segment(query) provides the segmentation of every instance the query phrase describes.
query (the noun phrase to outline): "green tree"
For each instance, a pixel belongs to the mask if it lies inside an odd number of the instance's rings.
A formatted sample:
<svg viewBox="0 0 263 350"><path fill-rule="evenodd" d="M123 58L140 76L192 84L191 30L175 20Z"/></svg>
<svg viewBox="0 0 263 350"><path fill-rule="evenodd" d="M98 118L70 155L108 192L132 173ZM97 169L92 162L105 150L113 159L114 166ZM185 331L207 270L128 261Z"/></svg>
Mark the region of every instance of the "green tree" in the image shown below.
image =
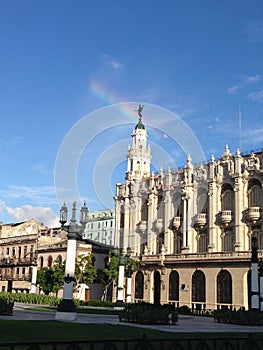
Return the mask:
<svg viewBox="0 0 263 350"><path fill-rule="evenodd" d="M44 267L39 269L37 275L37 284L39 284L40 289L45 293L43 294L47 295L52 292L53 293L57 293L59 290L63 285L64 281L64 277L65 263L58 260L57 259L52 267Z"/></svg>
<svg viewBox="0 0 263 350"><path fill-rule="evenodd" d="M121 253L114 250L109 251L109 257L105 264L105 268L102 270L98 270L97 273L97 282L101 284L102 284L104 292L103 293L102 299L105 300L106 298L108 288L112 285L116 287L118 283L119 265L120 260L121 256ZM125 271L126 277L128 274L129 269L133 272L138 270L139 268L139 262L127 255L125 256L124 257L125 267Z"/></svg>
<svg viewBox="0 0 263 350"><path fill-rule="evenodd" d="M94 266L93 261L93 257L90 253L89 255L79 255L76 260L75 272L76 288L79 284L83 283L86 284L93 283L96 277L96 269Z"/></svg>

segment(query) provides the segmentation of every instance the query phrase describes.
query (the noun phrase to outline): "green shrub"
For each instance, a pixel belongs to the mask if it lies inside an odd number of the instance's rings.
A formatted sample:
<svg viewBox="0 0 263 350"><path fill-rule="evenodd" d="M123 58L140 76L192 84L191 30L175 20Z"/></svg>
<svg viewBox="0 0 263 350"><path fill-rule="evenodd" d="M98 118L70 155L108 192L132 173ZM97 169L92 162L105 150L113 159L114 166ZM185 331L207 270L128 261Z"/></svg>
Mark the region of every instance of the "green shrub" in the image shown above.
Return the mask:
<svg viewBox="0 0 263 350"><path fill-rule="evenodd" d="M3 315L12 315L13 311L14 303L9 296L10 295L2 295L2 293L0 293L0 314Z"/></svg>
<svg viewBox="0 0 263 350"><path fill-rule="evenodd" d="M145 324L175 324L178 319L178 313L174 309L174 308L169 305L158 305L147 303L140 302L142 303L126 304L123 310L120 311L119 318L120 321L127 322Z"/></svg>
<svg viewBox="0 0 263 350"><path fill-rule="evenodd" d="M192 314L192 312L190 308L188 306L184 305L182 307L181 305L178 309L178 313L181 314L185 314L189 315L187 314Z"/></svg>
<svg viewBox="0 0 263 350"><path fill-rule="evenodd" d="M9 300L13 302L17 302L31 304L48 305L52 306L56 306L60 303L61 299L51 296L34 294L24 293L13 293L1 292L0 294L0 298L4 298Z"/></svg>
<svg viewBox="0 0 263 350"><path fill-rule="evenodd" d="M213 316L215 321L219 323L227 323L245 325L251 325L262 326L263 324L263 312L261 311L251 310L247 311L243 309L245 308L241 308L238 310L218 310L213 312Z"/></svg>

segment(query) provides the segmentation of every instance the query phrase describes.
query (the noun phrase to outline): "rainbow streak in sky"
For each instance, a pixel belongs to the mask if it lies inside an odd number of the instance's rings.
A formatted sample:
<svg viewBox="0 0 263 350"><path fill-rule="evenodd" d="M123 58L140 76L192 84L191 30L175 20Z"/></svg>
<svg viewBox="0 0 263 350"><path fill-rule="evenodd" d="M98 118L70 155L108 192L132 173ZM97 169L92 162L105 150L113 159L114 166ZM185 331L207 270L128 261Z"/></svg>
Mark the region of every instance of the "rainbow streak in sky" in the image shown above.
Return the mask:
<svg viewBox="0 0 263 350"><path fill-rule="evenodd" d="M111 91L107 90L105 86L96 80L92 79L91 78L89 86L89 90L92 94L94 96L102 102L108 105L117 105L117 109L119 110L129 123L136 125L138 121L138 117L137 113L133 110L140 104L144 104L144 102L140 102L132 101L128 102L123 98ZM148 126L147 128L147 132L149 136L149 140L158 144L162 143L164 140L164 134L158 130ZM143 121L146 126L147 124L147 117L143 116ZM132 103L134 104L134 109L130 108Z"/></svg>
<svg viewBox="0 0 263 350"><path fill-rule="evenodd" d="M137 115L134 111L130 109L129 103L124 99L111 91L107 90L101 83L95 80L91 80L89 86L89 90L92 94L94 96L100 100L108 105L117 104L119 104L117 108L119 109L128 120L130 122L136 123L138 119Z"/></svg>

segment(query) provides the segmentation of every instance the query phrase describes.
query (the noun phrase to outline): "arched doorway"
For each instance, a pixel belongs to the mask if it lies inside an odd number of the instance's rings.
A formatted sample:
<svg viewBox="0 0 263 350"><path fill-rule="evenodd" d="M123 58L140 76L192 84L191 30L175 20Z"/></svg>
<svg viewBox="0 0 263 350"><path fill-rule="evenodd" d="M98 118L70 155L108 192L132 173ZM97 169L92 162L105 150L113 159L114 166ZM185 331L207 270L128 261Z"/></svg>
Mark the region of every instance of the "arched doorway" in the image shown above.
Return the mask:
<svg viewBox="0 0 263 350"><path fill-rule="evenodd" d="M139 270L136 274L135 279L135 299L142 300L143 300L144 294L143 286L144 284L144 276L142 272L140 271Z"/></svg>
<svg viewBox="0 0 263 350"><path fill-rule="evenodd" d="M226 270L221 270L217 276L217 300L218 308L226 309L227 308L232 307L232 278L230 273Z"/></svg>
<svg viewBox="0 0 263 350"><path fill-rule="evenodd" d="M161 290L160 286L161 288L161 282L160 273L157 271L155 271L154 274L154 304L159 304L160 302Z"/></svg>
<svg viewBox="0 0 263 350"><path fill-rule="evenodd" d="M205 310L206 296L206 284L205 277L204 273L200 270L196 270L193 275L192 278L192 309L195 309L199 311L204 310Z"/></svg>
<svg viewBox="0 0 263 350"><path fill-rule="evenodd" d="M174 271L171 272L169 276L169 301L174 303L177 308L179 305L179 276L178 272L174 270Z"/></svg>

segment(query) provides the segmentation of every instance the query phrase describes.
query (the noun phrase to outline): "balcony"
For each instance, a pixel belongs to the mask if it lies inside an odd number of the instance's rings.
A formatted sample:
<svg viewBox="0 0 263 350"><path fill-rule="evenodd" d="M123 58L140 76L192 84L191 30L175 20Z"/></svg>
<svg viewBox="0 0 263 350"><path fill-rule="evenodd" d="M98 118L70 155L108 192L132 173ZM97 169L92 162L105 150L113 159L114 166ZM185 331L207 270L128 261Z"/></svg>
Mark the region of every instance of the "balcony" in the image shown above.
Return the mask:
<svg viewBox="0 0 263 350"><path fill-rule="evenodd" d="M174 230L178 230L181 224L181 218L179 215L178 217L174 217L172 221L172 227Z"/></svg>
<svg viewBox="0 0 263 350"><path fill-rule="evenodd" d="M229 222L230 223L232 219L232 214L231 210L224 210L220 212L219 217L219 222L221 226L228 226Z"/></svg>
<svg viewBox="0 0 263 350"><path fill-rule="evenodd" d="M261 215L261 211L260 207L249 207L245 212L245 217L246 223L251 224L249 223L254 224L259 220Z"/></svg>
<svg viewBox="0 0 263 350"><path fill-rule="evenodd" d="M200 213L196 215L196 218L195 223L196 227L200 228L204 228L203 227L206 223L207 222L206 218L206 214L204 213Z"/></svg>
<svg viewBox="0 0 263 350"><path fill-rule="evenodd" d="M162 231L163 227L163 219L156 219L155 223L154 224L155 230L159 233Z"/></svg>
<svg viewBox="0 0 263 350"><path fill-rule="evenodd" d="M138 231L141 233L145 233L147 228L147 222L145 221L140 221L137 225Z"/></svg>

